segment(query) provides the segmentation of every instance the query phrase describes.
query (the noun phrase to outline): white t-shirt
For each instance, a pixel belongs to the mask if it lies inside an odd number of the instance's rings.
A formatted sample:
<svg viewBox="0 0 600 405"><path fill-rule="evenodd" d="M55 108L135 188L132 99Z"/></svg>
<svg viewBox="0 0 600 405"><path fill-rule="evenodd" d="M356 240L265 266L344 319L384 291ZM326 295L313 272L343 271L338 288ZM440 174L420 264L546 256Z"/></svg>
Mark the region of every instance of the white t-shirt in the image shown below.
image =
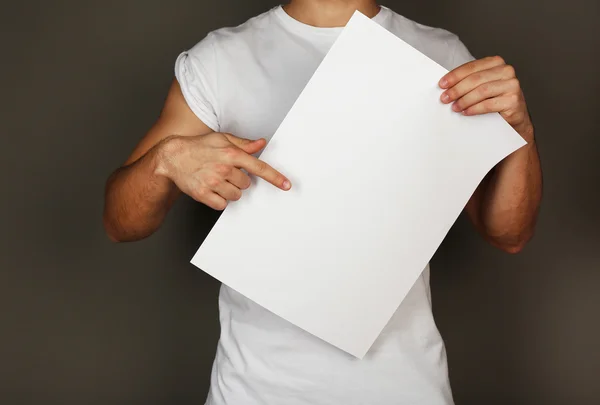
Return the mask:
<svg viewBox="0 0 600 405"><path fill-rule="evenodd" d="M213 366L208 405L446 405L453 403L448 377L445 348L432 316L428 265L365 357L359 360L298 328L224 285L221 289L219 299L221 334ZM214 131L226 132L249 139L270 138L276 130L342 29L312 27L293 19L279 5L237 27L220 29L210 33L190 50L181 54L176 61L175 72L186 101L197 116ZM373 20L449 70L473 58L456 36L447 31L418 24L383 6Z"/></svg>

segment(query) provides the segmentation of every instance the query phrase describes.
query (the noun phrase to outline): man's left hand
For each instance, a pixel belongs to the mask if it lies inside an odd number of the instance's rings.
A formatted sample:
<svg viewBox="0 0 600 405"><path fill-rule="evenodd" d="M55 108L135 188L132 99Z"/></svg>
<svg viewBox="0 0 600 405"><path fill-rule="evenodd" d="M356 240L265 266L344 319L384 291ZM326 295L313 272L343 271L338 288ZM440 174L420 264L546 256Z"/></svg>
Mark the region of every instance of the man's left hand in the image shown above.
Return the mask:
<svg viewBox="0 0 600 405"><path fill-rule="evenodd" d="M440 97L442 102L446 104L452 103L452 110L468 116L497 112L528 142L533 141L533 128L519 81L516 77L515 69L498 56L481 59L466 63L448 73L440 80L439 85L444 91Z"/></svg>

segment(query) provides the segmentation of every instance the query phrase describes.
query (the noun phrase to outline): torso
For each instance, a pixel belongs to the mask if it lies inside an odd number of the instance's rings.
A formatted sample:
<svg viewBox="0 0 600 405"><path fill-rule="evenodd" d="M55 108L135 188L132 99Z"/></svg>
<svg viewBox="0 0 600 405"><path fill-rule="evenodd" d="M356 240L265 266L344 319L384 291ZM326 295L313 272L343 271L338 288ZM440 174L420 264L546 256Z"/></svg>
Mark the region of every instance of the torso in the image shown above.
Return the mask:
<svg viewBox="0 0 600 405"><path fill-rule="evenodd" d="M445 348L432 316L429 286L429 266L423 273L366 356L359 360L307 333L268 311L226 286L222 286L219 299L221 335L213 368L208 404L213 405L272 405L306 405L345 404L392 405L397 404L452 405L452 397L448 380ZM342 29L310 27L290 18L279 6L235 28L227 28L211 33L205 41L213 41L215 66L209 66L208 71L214 73L214 107L216 118L213 129L252 139L263 137L270 139ZM449 70L467 58L468 54L455 55L454 48L461 45L456 37L448 32L419 25L383 7L374 20Z"/></svg>

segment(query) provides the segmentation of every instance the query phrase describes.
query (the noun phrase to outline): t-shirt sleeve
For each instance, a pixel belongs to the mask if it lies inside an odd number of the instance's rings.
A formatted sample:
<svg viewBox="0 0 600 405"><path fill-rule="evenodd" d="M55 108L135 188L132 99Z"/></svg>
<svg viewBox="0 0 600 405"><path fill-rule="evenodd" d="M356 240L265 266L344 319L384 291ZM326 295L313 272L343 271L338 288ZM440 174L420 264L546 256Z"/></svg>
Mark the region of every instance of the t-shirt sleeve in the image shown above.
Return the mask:
<svg viewBox="0 0 600 405"><path fill-rule="evenodd" d="M451 59L451 70L475 59L470 52L463 42L460 40L458 36L454 36L453 40L454 44Z"/></svg>
<svg viewBox="0 0 600 405"><path fill-rule="evenodd" d="M176 60L175 65L175 76L181 88L182 93L188 105L198 118L214 131L220 131L217 85L217 72L214 39L210 33L206 37L190 49L181 53Z"/></svg>

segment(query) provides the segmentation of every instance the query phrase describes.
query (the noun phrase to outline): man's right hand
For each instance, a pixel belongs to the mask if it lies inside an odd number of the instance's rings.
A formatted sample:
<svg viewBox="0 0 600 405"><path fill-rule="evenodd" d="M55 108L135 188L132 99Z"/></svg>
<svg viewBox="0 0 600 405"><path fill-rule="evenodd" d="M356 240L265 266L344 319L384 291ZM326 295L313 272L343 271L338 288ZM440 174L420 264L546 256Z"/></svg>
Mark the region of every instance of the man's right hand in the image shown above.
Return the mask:
<svg viewBox="0 0 600 405"><path fill-rule="evenodd" d="M248 173L258 176L279 188L283 190L290 190L291 184L287 178L270 166L252 155L265 147L266 143L265 139L261 139L252 141L224 133L210 133L205 135L191 136L173 136L165 139L159 147L156 173L168 178L184 193L196 200L216 210L222 210L227 206L227 202L239 200L242 195L242 191L248 188L251 183Z"/></svg>
<svg viewBox="0 0 600 405"><path fill-rule="evenodd" d="M268 165L252 155L263 149L267 142L263 139L252 141L221 133L216 133L196 116L187 104L178 82L174 78L159 118L139 142L121 167L112 173L106 184L103 223L109 238L114 241L130 241L143 239L156 231L164 220L171 206L182 192L213 209L222 210L227 205L227 201L239 199L243 190L251 186L248 173L256 175L284 190L291 188L290 182L282 175Z"/></svg>

